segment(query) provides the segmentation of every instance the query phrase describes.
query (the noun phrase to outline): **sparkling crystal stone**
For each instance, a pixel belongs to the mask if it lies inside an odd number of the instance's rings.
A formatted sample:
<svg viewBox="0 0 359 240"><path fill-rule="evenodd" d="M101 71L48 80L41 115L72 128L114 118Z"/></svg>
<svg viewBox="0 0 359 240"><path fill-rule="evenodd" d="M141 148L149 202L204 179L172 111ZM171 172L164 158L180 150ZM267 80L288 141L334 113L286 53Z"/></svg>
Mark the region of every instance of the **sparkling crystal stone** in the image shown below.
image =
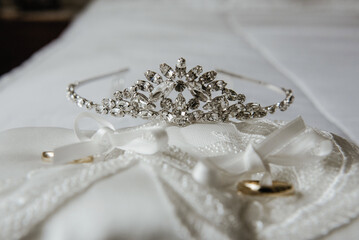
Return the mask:
<svg viewBox="0 0 359 240"><path fill-rule="evenodd" d="M239 94L237 95L238 103L244 103L246 99L246 96L243 94Z"/></svg>
<svg viewBox="0 0 359 240"><path fill-rule="evenodd" d="M209 83L207 87L212 91L216 91L223 90L227 84L222 80L216 80L218 81L213 81L210 83Z"/></svg>
<svg viewBox="0 0 359 240"><path fill-rule="evenodd" d="M154 87L153 86L150 82L142 80L138 80L136 83L136 87L137 86L139 90L143 91L150 92L152 91Z"/></svg>
<svg viewBox="0 0 359 240"><path fill-rule="evenodd" d="M76 99L76 103L79 107L83 107L85 103L85 100L82 98L78 98Z"/></svg>
<svg viewBox="0 0 359 240"><path fill-rule="evenodd" d="M191 69L186 75L187 82L188 81L193 81L201 74L203 70L202 66L197 65L197 66Z"/></svg>
<svg viewBox="0 0 359 240"><path fill-rule="evenodd" d="M144 119L147 119L152 117L153 116L153 112L149 110L142 110L138 112L138 116L139 116Z"/></svg>
<svg viewBox="0 0 359 240"><path fill-rule="evenodd" d="M148 103L149 103L148 99L145 95L140 93L136 93L136 94L133 100L137 102L138 103L138 107L142 108L146 108Z"/></svg>
<svg viewBox="0 0 359 240"><path fill-rule="evenodd" d="M278 108L282 111L283 111L287 110L288 106L286 102L285 101L281 101L283 102L280 102Z"/></svg>
<svg viewBox="0 0 359 240"><path fill-rule="evenodd" d="M188 125L190 123L188 119L188 116L180 116L182 117L178 117L175 119L175 123L178 125L183 127L184 126Z"/></svg>
<svg viewBox="0 0 359 240"><path fill-rule="evenodd" d="M113 99L105 98L102 100L102 104L109 109L113 108L113 106L114 108L116 104L114 100Z"/></svg>
<svg viewBox="0 0 359 240"><path fill-rule="evenodd" d="M123 111L129 111L130 109L130 103L128 101L122 100L118 100L120 101L116 101L116 104L117 108L118 108Z"/></svg>
<svg viewBox="0 0 359 240"><path fill-rule="evenodd" d="M71 99L69 100L75 101L77 98L78 97L76 93L72 93L73 94L70 94L69 98Z"/></svg>
<svg viewBox="0 0 359 240"><path fill-rule="evenodd" d="M186 86L186 85L183 81L179 80L176 82L175 89L177 92L183 92L185 90Z"/></svg>
<svg viewBox="0 0 359 240"><path fill-rule="evenodd" d="M67 91L68 91L72 93L74 92L76 85L75 84L71 84L67 87Z"/></svg>
<svg viewBox="0 0 359 240"><path fill-rule="evenodd" d="M93 106L93 102L87 101L86 101L84 105L85 105L86 108L90 110L90 108L91 110Z"/></svg>
<svg viewBox="0 0 359 240"><path fill-rule="evenodd" d="M267 115L267 111L265 109L261 108L257 110L253 113L253 117L257 118L261 118L266 116Z"/></svg>
<svg viewBox="0 0 359 240"><path fill-rule="evenodd" d="M236 119L241 120L245 120L250 118L251 117L251 113L247 111L241 111L237 114Z"/></svg>
<svg viewBox="0 0 359 240"><path fill-rule="evenodd" d="M153 110L157 107L156 106L155 104L150 102L150 103L147 104L147 109L149 110Z"/></svg>
<svg viewBox="0 0 359 240"><path fill-rule="evenodd" d="M205 91L201 90L193 90L189 92L193 95L193 96L197 98L201 101L203 102L207 102L209 100L209 96L207 96Z"/></svg>
<svg viewBox="0 0 359 240"><path fill-rule="evenodd" d="M202 120L204 113L203 115L203 111L199 110L195 111L189 114L189 121L193 122L197 122L201 120Z"/></svg>
<svg viewBox="0 0 359 240"><path fill-rule="evenodd" d="M205 83L208 83L212 81L216 78L217 74L218 73L214 71L210 71L208 72L207 72L201 75L202 76L198 79L201 81Z"/></svg>
<svg viewBox="0 0 359 240"><path fill-rule="evenodd" d="M211 102L207 102L207 103L203 105L203 109L205 110L209 110L207 111L212 110L212 103Z"/></svg>
<svg viewBox="0 0 359 240"><path fill-rule="evenodd" d="M219 120L219 115L216 113L206 113L205 116L206 120L211 122L215 122Z"/></svg>
<svg viewBox="0 0 359 240"><path fill-rule="evenodd" d="M105 106L101 105L97 105L96 108L96 112L100 114L107 114L108 112L108 110Z"/></svg>
<svg viewBox="0 0 359 240"><path fill-rule="evenodd" d="M230 106L227 109L227 111L230 117L236 117L236 116L240 110L244 109L244 106L241 104L234 104Z"/></svg>
<svg viewBox="0 0 359 240"><path fill-rule="evenodd" d="M227 99L222 96L219 96L215 97L212 101L212 107L218 109L226 109L229 105L229 103Z"/></svg>
<svg viewBox="0 0 359 240"><path fill-rule="evenodd" d="M225 89L222 91L222 95L223 93L229 101L234 101L238 99L238 94L233 90L229 89Z"/></svg>
<svg viewBox="0 0 359 240"><path fill-rule="evenodd" d="M123 90L123 98L127 99L131 98L132 94L128 88L127 88Z"/></svg>
<svg viewBox="0 0 359 240"><path fill-rule="evenodd" d="M188 105L190 109L197 109L200 105L200 103L198 99L197 98L193 98L189 100Z"/></svg>
<svg viewBox="0 0 359 240"><path fill-rule="evenodd" d="M173 104L171 99L169 98L164 98L160 103L161 108L165 110L170 110L172 108Z"/></svg>
<svg viewBox="0 0 359 240"><path fill-rule="evenodd" d="M160 70L165 77L169 79L173 79L175 76L175 72L168 64L164 63L160 65Z"/></svg>
<svg viewBox="0 0 359 240"><path fill-rule="evenodd" d="M173 81L166 81L162 83L155 87L150 96L150 100L153 101L157 101L161 98L163 97L167 97L173 89L175 84L174 83Z"/></svg>
<svg viewBox="0 0 359 240"><path fill-rule="evenodd" d="M276 105L273 105L269 106L265 107L265 108L267 111L267 112L272 114L275 113L276 107Z"/></svg>
<svg viewBox="0 0 359 240"><path fill-rule="evenodd" d="M227 82L226 84L223 80L219 80L215 82L215 86L217 87L217 90L223 90L227 84Z"/></svg>
<svg viewBox="0 0 359 240"><path fill-rule="evenodd" d="M186 100L181 93L179 93L175 100L175 105L176 109L182 110L186 110L187 109Z"/></svg>
<svg viewBox="0 0 359 240"><path fill-rule="evenodd" d="M161 76L157 73L150 70L148 70L147 72L146 70L145 76L147 80L156 84L159 84L163 82L163 80Z"/></svg>
<svg viewBox="0 0 359 240"><path fill-rule="evenodd" d="M110 110L110 114L116 117L123 117L125 114L126 113L119 108L114 108Z"/></svg>
<svg viewBox="0 0 359 240"><path fill-rule="evenodd" d="M113 94L114 96L114 98L118 99L122 99L124 97L122 91L117 91Z"/></svg>
<svg viewBox="0 0 359 240"><path fill-rule="evenodd" d="M186 74L186 60L183 58L179 58L181 59L178 59L176 66L176 71L178 79L179 78L183 78Z"/></svg>
<svg viewBox="0 0 359 240"><path fill-rule="evenodd" d="M294 101L294 97L292 94L287 100L288 104L292 104Z"/></svg>
<svg viewBox="0 0 359 240"><path fill-rule="evenodd" d="M162 111L161 116L163 117L161 118L169 122L173 122L173 121L175 118L175 116L171 113L167 111Z"/></svg>

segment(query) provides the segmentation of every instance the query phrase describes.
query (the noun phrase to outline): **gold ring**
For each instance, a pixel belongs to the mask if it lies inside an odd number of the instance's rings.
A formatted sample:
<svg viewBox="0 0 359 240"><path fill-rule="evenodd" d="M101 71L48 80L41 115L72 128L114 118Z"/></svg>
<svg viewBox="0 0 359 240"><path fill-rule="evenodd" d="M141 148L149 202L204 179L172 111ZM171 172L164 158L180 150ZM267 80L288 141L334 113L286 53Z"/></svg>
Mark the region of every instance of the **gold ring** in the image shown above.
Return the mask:
<svg viewBox="0 0 359 240"><path fill-rule="evenodd" d="M54 156L54 152L52 151L44 151L43 153L42 151L41 159L45 162L51 163Z"/></svg>
<svg viewBox="0 0 359 240"><path fill-rule="evenodd" d="M294 193L294 189L292 185L286 182L274 181L273 182L272 186L262 186L260 185L260 181L256 180L246 180L239 182L237 186L238 193L241 193L246 195L259 196L286 196L293 195Z"/></svg>
<svg viewBox="0 0 359 240"><path fill-rule="evenodd" d="M54 152L52 151L43 151L41 157L42 161L50 163L52 163L54 156ZM74 160L70 162L67 163L70 164L77 164L88 163L92 163L94 161L94 157L92 156L88 156L83 158Z"/></svg>

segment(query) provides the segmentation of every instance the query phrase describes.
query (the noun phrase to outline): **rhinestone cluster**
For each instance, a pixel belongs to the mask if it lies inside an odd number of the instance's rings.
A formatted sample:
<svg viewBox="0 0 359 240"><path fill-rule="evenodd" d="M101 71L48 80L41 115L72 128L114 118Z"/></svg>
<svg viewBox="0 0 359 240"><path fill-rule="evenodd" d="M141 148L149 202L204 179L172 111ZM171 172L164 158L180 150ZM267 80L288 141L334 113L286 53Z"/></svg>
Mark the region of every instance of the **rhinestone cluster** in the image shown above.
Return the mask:
<svg viewBox="0 0 359 240"><path fill-rule="evenodd" d="M153 71L149 70L144 73L146 80L139 80L132 86L121 91L116 91L112 98L106 98L102 100L102 103L98 104L79 96L75 91L77 84L70 84L67 90L69 99L73 101L80 107L85 107L88 109L95 109L98 114L110 114L116 117L122 117L128 115L145 119L160 119L173 124L184 126L194 123L203 122L225 122L236 119L241 120L264 117L269 113L273 113L278 109L284 112L293 101L294 97L291 90L287 89L281 89L286 93L286 98L282 101L278 103L264 107L257 103L250 102L245 104L246 97L242 94L237 94L234 90L227 88L226 82L222 80L216 80L217 73L213 71L203 73L203 67L198 65L188 71L186 68L186 60L183 58L179 58L174 69L165 63L160 65L160 70L162 75ZM184 95L186 88L190 96L187 100ZM175 93L175 97L170 97L171 93Z"/></svg>

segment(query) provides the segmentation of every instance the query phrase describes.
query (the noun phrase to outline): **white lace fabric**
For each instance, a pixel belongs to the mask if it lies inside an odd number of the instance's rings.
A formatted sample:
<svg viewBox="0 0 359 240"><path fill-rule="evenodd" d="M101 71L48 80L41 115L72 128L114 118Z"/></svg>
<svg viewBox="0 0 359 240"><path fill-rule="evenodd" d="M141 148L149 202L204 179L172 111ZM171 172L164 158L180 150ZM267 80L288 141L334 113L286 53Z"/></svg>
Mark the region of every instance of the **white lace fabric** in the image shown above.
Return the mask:
<svg viewBox="0 0 359 240"><path fill-rule="evenodd" d="M197 124L185 128L167 127L170 145L165 151L150 155L144 155L129 151L113 150L104 160L88 164L75 164L47 165L41 162L40 155L42 151L76 141L70 130L49 128L38 128L16 129L0 134L0 163L7 168L1 168L2 176L9 176L0 181L0 239L17 239L26 235L36 229L46 228L46 219L56 210L60 213L65 202L75 198L80 193L88 190L95 183L108 176L122 174L137 165L147 166L172 209L170 215L174 225L173 238L194 239L310 239L320 237L356 218L359 213L358 201L359 197L358 179L359 165L359 152L358 147L335 135L316 130L323 137L331 140L334 146L331 154L324 159L303 164L298 167L287 167L271 165L271 170L274 179L292 183L296 191L295 195L287 197L252 197L244 195L238 195L234 185L227 188L215 188L199 184L192 178L192 170L198 160L189 153L194 149L204 156L216 156L244 151L248 144L262 141L265 137L283 124L266 120L257 120L239 124ZM31 161L32 167L19 172L20 160ZM131 218L139 218L138 214L129 212ZM115 237L120 238L129 234L124 232ZM19 154L19 149L21 145L27 146ZM152 124L136 127L141 130ZM191 143L187 148L182 143L187 141ZM109 232L102 240L114 234ZM261 177L256 174L248 177L255 178ZM139 238L146 239L146 233ZM169 221L167 218L160 221Z"/></svg>

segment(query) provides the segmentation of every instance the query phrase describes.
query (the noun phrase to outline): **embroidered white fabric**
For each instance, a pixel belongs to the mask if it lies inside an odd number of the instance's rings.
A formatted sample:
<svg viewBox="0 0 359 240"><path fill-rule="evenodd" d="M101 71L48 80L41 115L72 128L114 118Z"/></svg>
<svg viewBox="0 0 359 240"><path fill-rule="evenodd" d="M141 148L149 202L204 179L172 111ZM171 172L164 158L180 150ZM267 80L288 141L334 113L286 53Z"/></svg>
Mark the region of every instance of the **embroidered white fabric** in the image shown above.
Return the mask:
<svg viewBox="0 0 359 240"><path fill-rule="evenodd" d="M26 235L25 239L95 239L124 238L136 235L136 239L153 239L154 235L145 230L142 225L159 223L157 230L167 235L156 235L156 239L166 238L199 239L310 239L319 237L357 217L359 210L357 203L359 198L358 180L359 164L359 151L358 147L335 135L323 131L315 130L323 138L330 139L334 146L331 154L324 159L303 164L296 168L271 165L272 172L274 179L292 183L296 191L295 196L274 198L266 197L251 197L237 194L234 185L227 188L214 188L198 184L192 177L192 170L197 162L195 158L181 149L178 142L188 142L205 156L218 156L224 154L244 151L248 144L262 141L266 136L284 124L267 120L256 120L235 124L198 124L184 128L170 127L168 150L151 155L143 155L129 151L114 150L102 161L86 164L47 165L41 162L40 155L42 151L77 141L70 130L55 128L26 128L9 130L0 134L0 162L5 167L0 169L1 180L0 185L0 239L17 239ZM114 202L113 197L117 201L102 219L91 218L93 211ZM77 222L95 222L90 229L74 228L72 218ZM136 198L136 207L132 208L117 199L116 194L124 201ZM149 178L139 185L137 173L130 169L141 169L140 174ZM131 228L114 230L127 223L137 223ZM112 189L110 194L105 193L106 184ZM97 195L89 195L93 189L97 191ZM137 127L142 130L152 124ZM122 177L122 181L116 181L115 176ZM110 224L115 226L112 230L108 230ZM156 189L142 195L148 189ZM87 206L85 213L81 206ZM258 174L249 177L259 178ZM152 208L157 211L146 211ZM122 210L119 215L116 209ZM136 233L135 229L143 229ZM121 188L125 184L127 188Z"/></svg>

